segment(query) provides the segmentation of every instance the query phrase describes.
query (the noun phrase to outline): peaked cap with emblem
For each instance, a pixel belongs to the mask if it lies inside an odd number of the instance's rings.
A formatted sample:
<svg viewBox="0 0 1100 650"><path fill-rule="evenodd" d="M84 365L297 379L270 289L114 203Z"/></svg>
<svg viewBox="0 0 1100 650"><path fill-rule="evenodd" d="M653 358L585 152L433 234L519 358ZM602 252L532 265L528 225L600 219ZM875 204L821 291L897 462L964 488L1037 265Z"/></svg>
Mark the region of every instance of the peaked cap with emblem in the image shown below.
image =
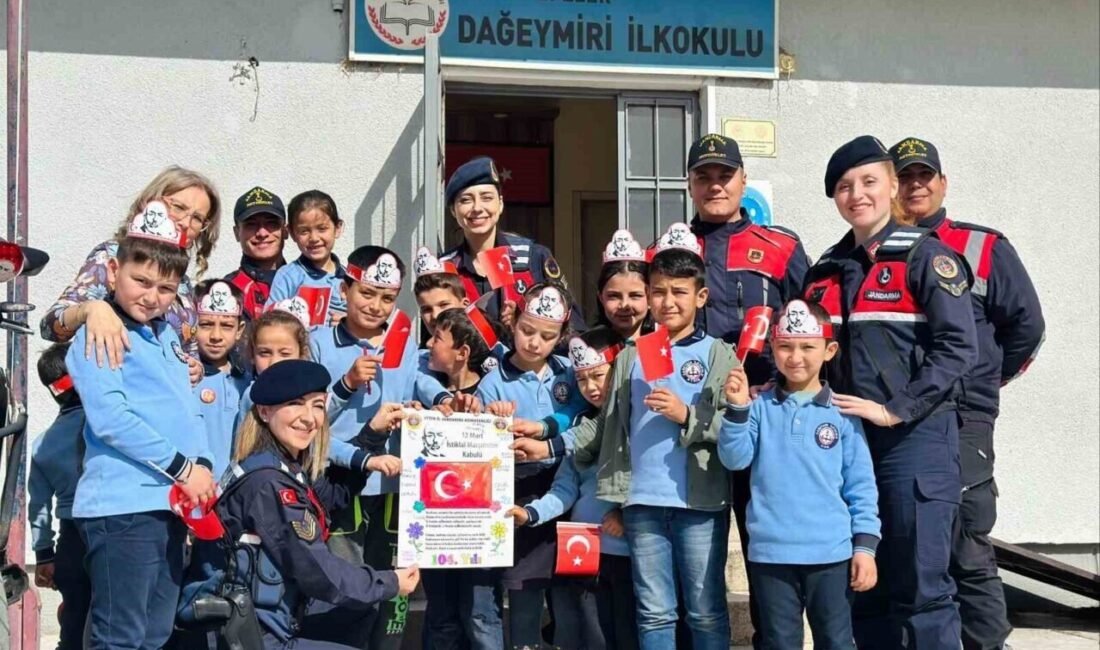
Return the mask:
<svg viewBox="0 0 1100 650"><path fill-rule="evenodd" d="M932 169L937 173L942 173L942 167L937 149L931 142L910 136L895 144L889 151L897 172L913 164L922 164Z"/></svg>
<svg viewBox="0 0 1100 650"><path fill-rule="evenodd" d="M736 169L743 166L743 160L737 143L734 139L717 134L708 134L703 136L692 145L688 153L687 166L689 171L708 164L718 164Z"/></svg>
<svg viewBox="0 0 1100 650"><path fill-rule="evenodd" d="M234 222L238 225L251 217L261 214L270 214L277 217L285 223L287 219L283 201L275 194L260 186L256 186L240 196L236 202L234 210Z"/></svg>
<svg viewBox="0 0 1100 650"><path fill-rule="evenodd" d="M885 146L875 137L868 135L862 135L844 144L833 153L828 163L824 180L826 197L834 198L836 185L847 171L855 167L877 162L890 161L891 157Z"/></svg>
<svg viewBox="0 0 1100 650"><path fill-rule="evenodd" d="M462 191L469 187L480 185L493 185L500 189L501 185L501 180L494 161L488 157L479 157L471 160L458 167L447 181L445 192L446 205L450 206Z"/></svg>

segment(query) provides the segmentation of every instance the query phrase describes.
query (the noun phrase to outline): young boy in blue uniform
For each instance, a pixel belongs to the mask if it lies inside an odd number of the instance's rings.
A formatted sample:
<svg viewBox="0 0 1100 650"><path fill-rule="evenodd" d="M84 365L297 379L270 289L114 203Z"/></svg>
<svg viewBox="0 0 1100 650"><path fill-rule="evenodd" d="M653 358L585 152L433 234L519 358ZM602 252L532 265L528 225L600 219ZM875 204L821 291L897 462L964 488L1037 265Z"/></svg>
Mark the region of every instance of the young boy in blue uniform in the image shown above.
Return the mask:
<svg viewBox="0 0 1100 650"><path fill-rule="evenodd" d="M330 411L333 440L352 441L381 412L414 399L429 407L454 399L434 377L419 373L416 346L406 343L401 366L381 372L380 368L388 322L395 309L406 267L396 254L386 248L368 245L358 248L349 256L346 275L340 286L347 305L347 316L336 326L315 328L310 335L310 347L314 360L326 367L336 380L330 397L337 406ZM399 435L390 435L386 444L386 453L370 456L363 467L371 471L361 497L353 502L352 507L332 514L339 529L329 541L334 551L352 561L363 561L376 568L392 568L396 549L396 498L400 468ZM403 636L407 598L399 597L383 604L370 648L399 647ZM380 435L389 435L390 430L379 430Z"/></svg>
<svg viewBox="0 0 1100 650"><path fill-rule="evenodd" d="M186 526L169 508L168 494L172 484L179 485L189 503L197 505L214 497L211 456L189 379L187 358L173 329L161 318L175 298L178 284L187 267L186 236L167 217L167 208L153 201L131 223L128 234L107 266L114 292L110 300L125 326L131 346L117 371L85 358L86 328L79 329L66 356L66 365L86 410L84 468L77 486L72 513L87 550L85 562L93 585L89 648L160 648L170 637L181 584Z"/></svg>
<svg viewBox="0 0 1100 650"><path fill-rule="evenodd" d="M201 360L204 367L204 375L195 389L213 459L213 475L219 479L228 467L232 457L235 428L242 396L252 379L232 362L231 355L244 329L242 292L234 286L224 281L207 280L196 286L198 325L196 336Z"/></svg>
<svg viewBox="0 0 1100 650"><path fill-rule="evenodd" d="M560 465L550 490L543 496L521 508L514 506L510 512L519 526L542 526L570 512L569 521L601 524L599 575L594 579L562 579L550 589L555 621L554 645L563 648L632 650L638 648L633 581L631 575L630 554L624 535L621 512L616 504L596 498L596 468L591 466L582 471L578 470L573 459L569 456ZM594 419L608 397L611 375L611 365L622 346L621 339L609 328L597 326L570 340L569 349L579 389L591 408L581 417Z"/></svg>
<svg viewBox="0 0 1100 650"><path fill-rule="evenodd" d="M54 344L43 353L37 362L40 381L49 388L60 408L57 418L36 442L32 453L28 484L28 519L31 531L31 542L36 558L35 582L37 587L58 589L62 596L63 607L59 616L61 626L58 650L80 650L83 646L83 634L91 596L91 585L83 564L85 549L72 518L72 506L84 450L82 435L85 416L79 396L73 388L64 360L69 344ZM55 548L53 526L53 515L59 520L59 533Z"/></svg>
<svg viewBox="0 0 1100 650"><path fill-rule="evenodd" d="M728 648L730 635L724 576L728 528L728 474L718 461L716 443L724 401L721 388L734 363L731 346L696 329L696 315L709 298L700 246L685 224L674 224L658 242L649 270L650 309L654 319L668 331L674 372L653 384L645 380L636 346L625 348L614 365L611 394L598 417L570 430L578 468L597 467L597 497L622 504L625 529L631 554L636 597L640 647L646 650L663 650L675 646L678 586L682 593L693 645L695 649Z"/></svg>
<svg viewBox="0 0 1100 650"><path fill-rule="evenodd" d="M719 435L719 457L730 471L751 467L754 497L748 505L750 579L757 599L763 648L803 647L802 615L805 608L816 646L853 650L851 611L852 591L868 591L878 581L874 554L881 536L877 502L878 495L869 451L859 418L843 415L831 400L831 389L820 380L821 367L838 353L828 313L821 306L794 299L784 307L773 330L772 352L780 377L778 384L751 401L748 377L742 368L733 369L723 390L729 403Z"/></svg>

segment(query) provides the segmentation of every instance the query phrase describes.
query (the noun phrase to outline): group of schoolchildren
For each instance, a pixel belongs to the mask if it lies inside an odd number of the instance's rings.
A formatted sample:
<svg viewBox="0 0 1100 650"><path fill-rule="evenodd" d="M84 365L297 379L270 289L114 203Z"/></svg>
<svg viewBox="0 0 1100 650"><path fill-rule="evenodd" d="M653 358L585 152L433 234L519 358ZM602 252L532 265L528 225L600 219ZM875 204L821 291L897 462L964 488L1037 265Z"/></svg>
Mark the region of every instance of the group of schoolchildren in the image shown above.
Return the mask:
<svg viewBox="0 0 1100 650"><path fill-rule="evenodd" d="M697 316L708 300L703 252L687 228L674 226L647 250L622 230L607 247L598 281L603 307L597 327L575 334L570 323L572 299L564 282L531 285L502 323L491 320L470 300L455 268L423 249L415 256L413 288L427 336L421 350L409 343L395 368L381 364L408 268L398 253L378 245L360 246L343 263L331 252L343 226L331 197L313 190L291 200L285 227L302 254L269 277L270 293L257 296L245 281L208 280L196 285L201 379L191 379L186 351L163 319L189 262L175 229L166 228L155 204L138 213L110 263L112 303L127 331L129 347L119 370L102 366L84 353L92 344L78 332L70 345L54 345L39 358L39 374L62 408L33 454L30 477L31 521L40 584L57 587L63 596L61 648L83 647L86 617L95 647L160 647L174 639L181 585L196 578L202 542L188 541L178 513L164 509L171 488L187 509L217 506L231 539L261 549L251 569L278 592L268 600L252 589L265 647L401 647L410 594L421 581L427 601L424 645L429 648L503 648L506 633L512 647L675 648L677 618L683 618L695 648L726 648L731 640L724 577L729 519L729 471L752 466L751 539L752 586L766 613L761 634L778 648L806 611L816 638L851 647L850 594L876 584L875 551L880 534L875 481L859 418L840 414L821 378L822 366L838 352L827 313L814 303L792 300L777 314L769 337L778 380L754 397L734 347L697 327ZM512 416L516 442L515 562L509 569L395 569L400 424L409 406ZM554 521L565 518L601 526L600 571L593 579L556 577ZM647 381L635 340L664 329L675 373ZM265 487L244 478L256 473L279 477ZM310 288L327 290L327 301L306 300ZM50 501L61 530L54 544ZM338 606L320 613L312 605L319 600ZM349 641L346 621L353 619L357 641ZM109 584L108 593L92 593L91 584Z"/></svg>

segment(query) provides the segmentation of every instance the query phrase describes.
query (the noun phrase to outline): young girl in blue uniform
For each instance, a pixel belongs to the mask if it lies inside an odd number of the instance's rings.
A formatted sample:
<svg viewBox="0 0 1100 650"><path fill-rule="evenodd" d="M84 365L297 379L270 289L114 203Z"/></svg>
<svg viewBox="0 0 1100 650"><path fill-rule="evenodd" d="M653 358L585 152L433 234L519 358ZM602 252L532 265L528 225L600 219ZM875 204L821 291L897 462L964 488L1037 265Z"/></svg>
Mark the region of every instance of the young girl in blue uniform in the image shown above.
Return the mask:
<svg viewBox="0 0 1100 650"><path fill-rule="evenodd" d="M231 361L231 355L244 328L242 309L242 294L238 288L224 281L207 280L196 286L198 324L197 337L200 357L204 368L203 377L195 389L213 459L213 472L215 477L222 477L232 457L233 439L241 398L251 378Z"/></svg>
<svg viewBox="0 0 1100 650"><path fill-rule="evenodd" d="M238 561L241 574L232 578L250 588L262 631L265 649L363 648L378 603L413 592L419 579L419 569L378 570L340 559L327 548L329 511L346 506L362 486L362 474L334 469L325 470L329 433L326 412L326 395L332 379L323 366L307 360L286 360L262 372L250 390L253 405L239 433L232 475L216 508L229 538L242 547L252 547L258 568ZM263 571L264 580L252 579L256 570Z"/></svg>
<svg viewBox="0 0 1100 650"><path fill-rule="evenodd" d="M513 325L514 349L495 370L484 377L477 391L478 396L492 413L503 416L516 415L531 420L540 420L563 408L579 414L584 408L584 401L577 388L572 366L567 358L554 355L553 351L563 336L567 336L571 301L566 290L555 283L531 287L526 294L527 303ZM510 633L511 645L516 648L539 647L544 591L550 586L556 545L551 528L524 528L516 531L514 566L504 572L502 584L509 592ZM550 461L516 464L515 504L522 506L546 493L552 483L560 459Z"/></svg>
<svg viewBox="0 0 1100 650"><path fill-rule="evenodd" d="M161 648L171 634L182 578L185 526L169 509L168 493L173 483L181 487L186 499L196 505L214 497L215 482L211 473L211 456L189 380L187 357L174 330L161 318L175 299L180 279L187 267L186 236L167 217L167 207L152 201L133 220L128 234L107 266L114 291L110 301L124 324L131 347L117 370L85 358L86 328L77 331L65 360L74 384L85 406L85 455L73 505L73 517L87 547L86 564L93 587L90 615L90 648Z"/></svg>
<svg viewBox="0 0 1100 650"><path fill-rule="evenodd" d="M267 306L294 297L302 287L328 289L329 303L328 314L330 322L336 322L346 314L346 304L340 288L345 269L338 257L332 252L336 241L343 231L343 222L339 216L336 205L331 196L319 190L311 190L297 195L289 203L287 214L289 235L298 246L301 254L296 260L279 268L272 281Z"/></svg>

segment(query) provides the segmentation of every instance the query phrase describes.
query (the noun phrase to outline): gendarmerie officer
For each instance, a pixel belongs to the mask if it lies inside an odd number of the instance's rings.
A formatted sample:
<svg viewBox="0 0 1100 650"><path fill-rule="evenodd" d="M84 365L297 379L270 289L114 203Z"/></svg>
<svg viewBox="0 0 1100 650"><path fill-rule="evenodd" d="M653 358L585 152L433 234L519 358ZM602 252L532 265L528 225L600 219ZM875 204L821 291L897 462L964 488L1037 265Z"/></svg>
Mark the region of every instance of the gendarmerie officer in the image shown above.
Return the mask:
<svg viewBox="0 0 1100 650"><path fill-rule="evenodd" d="M363 485L363 475L331 468L323 474L329 434L324 404L331 377L322 365L307 360L286 360L272 366L258 377L250 392L254 406L238 430L236 457L216 511L235 546L237 562L231 580L249 588L262 631L264 648L320 648L363 647L365 640L354 636L370 629L369 621L379 602L412 592L419 578L418 568L378 571L346 562L331 553L325 543L328 533L328 511L347 505Z"/></svg>
<svg viewBox="0 0 1100 650"><path fill-rule="evenodd" d="M802 281L809 266L809 260L797 235L792 231L776 226L761 226L752 222L740 204L748 180L736 140L715 134L707 134L693 144L687 158L690 193L697 213L690 225L703 247L706 270L706 285L710 291L704 314L706 332L733 345L737 344L745 319L745 312L755 306L766 305L778 310L785 302L800 295ZM749 469L731 473L732 502L743 553L747 559L748 535L745 523L750 491ZM763 356L750 356L744 364L751 385L761 385L773 379L773 367L769 348ZM758 617L755 600L750 596L750 612L755 628Z"/></svg>
<svg viewBox="0 0 1100 650"><path fill-rule="evenodd" d="M445 198L449 210L462 230L463 242L439 256L440 261L449 261L456 265L470 302L477 302L483 295L492 291L490 284L476 260L478 253L507 245L518 292L521 296L532 286L550 281L566 284L560 268L549 249L528 238L501 230L498 224L504 209L501 178L492 159L484 156L466 162L453 172L446 185ZM499 320L506 307L504 295L499 295L484 304L484 310L492 319ZM587 328L580 310L574 303L571 308L570 324L574 331L583 331Z"/></svg>
<svg viewBox="0 0 1100 650"><path fill-rule="evenodd" d="M948 185L937 149L931 142L911 137L899 142L889 149L899 178L899 200L903 222L934 230L939 238L967 262L975 278L971 291L978 341L978 361L963 382L959 400L959 429L963 493L957 524L954 531L951 570L958 589L956 599L960 607L963 646L968 650L1001 649L1012 628L1008 621L1003 589L989 536L996 521L997 488L994 479L993 429L999 409L1000 387L1022 374L1036 355L1044 337L1045 324L1036 290L1016 251L1003 234L990 228L949 219L943 205Z"/></svg>
<svg viewBox="0 0 1100 650"><path fill-rule="evenodd" d="M957 513L961 489L955 392L960 380L977 360L977 342L966 266L929 230L900 226L891 220L891 204L897 193L897 180L889 153L877 139L863 135L837 149L828 163L824 189L852 229L811 268L806 281L806 297L824 305L840 328L839 372L831 376L838 391L833 400L846 414L862 417L876 472L883 539L877 554L881 582L872 591L856 596L852 623L859 649L957 650L960 643L960 624L953 580L948 572L952 524Z"/></svg>

